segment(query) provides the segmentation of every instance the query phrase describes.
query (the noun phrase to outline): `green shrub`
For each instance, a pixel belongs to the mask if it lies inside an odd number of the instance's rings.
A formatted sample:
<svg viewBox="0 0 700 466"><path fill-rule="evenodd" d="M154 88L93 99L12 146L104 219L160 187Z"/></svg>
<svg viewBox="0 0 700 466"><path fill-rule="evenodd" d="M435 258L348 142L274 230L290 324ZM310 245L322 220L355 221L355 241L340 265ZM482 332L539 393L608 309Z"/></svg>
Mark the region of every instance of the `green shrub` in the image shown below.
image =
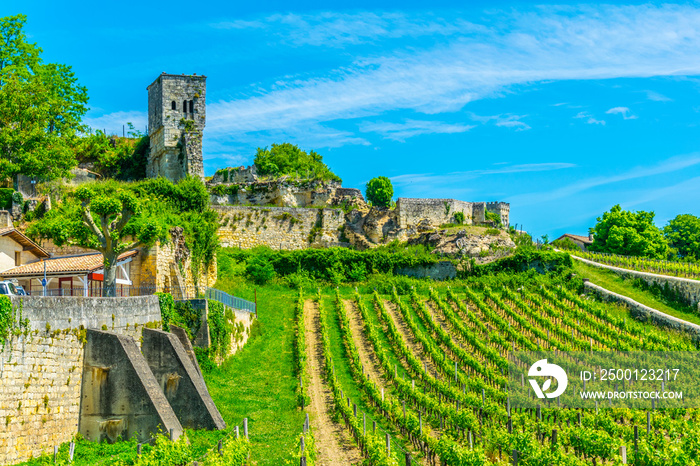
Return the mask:
<svg viewBox="0 0 700 466"><path fill-rule="evenodd" d="M492 221L495 226L499 227L502 225L501 218L497 213L493 212L486 211L485 214L485 219L487 222Z"/></svg>
<svg viewBox="0 0 700 466"><path fill-rule="evenodd" d="M13 195L15 191L11 188L0 188L0 209L5 210L10 210L12 207L12 201Z"/></svg>
<svg viewBox="0 0 700 466"><path fill-rule="evenodd" d="M381 176L371 179L366 185L366 199L371 205L379 207L390 207L393 194L393 187L391 181L386 177Z"/></svg>
<svg viewBox="0 0 700 466"><path fill-rule="evenodd" d="M0 295L0 350L3 348L14 324L14 315L11 300L5 295Z"/></svg>
<svg viewBox="0 0 700 466"><path fill-rule="evenodd" d="M248 262L246 268L246 274L251 280L257 284L262 285L268 282L276 276L275 268L269 259L262 255L254 255Z"/></svg>
<svg viewBox="0 0 700 466"><path fill-rule="evenodd" d="M210 347L213 354L221 358L226 356L230 349L232 326L228 321L234 317L231 315L227 316L225 305L216 301L208 300L208 317L207 319L209 327L211 343Z"/></svg>
<svg viewBox="0 0 700 466"><path fill-rule="evenodd" d="M551 244L555 248L563 250L580 250L580 248L574 241L569 238L563 238L565 239L560 239L552 241Z"/></svg>
<svg viewBox="0 0 700 466"><path fill-rule="evenodd" d="M465 218L464 212L460 211L454 213L454 222L459 225L460 225L464 224Z"/></svg>
<svg viewBox="0 0 700 466"><path fill-rule="evenodd" d="M158 297L161 314L162 325L164 331L169 331L169 324L172 318L174 310L174 299L170 293L158 292L154 294Z"/></svg>
<svg viewBox="0 0 700 466"><path fill-rule="evenodd" d="M201 310L195 309L190 301L179 301L174 303L173 312L169 322L183 328L188 333L188 337L192 340L198 333L201 326Z"/></svg>

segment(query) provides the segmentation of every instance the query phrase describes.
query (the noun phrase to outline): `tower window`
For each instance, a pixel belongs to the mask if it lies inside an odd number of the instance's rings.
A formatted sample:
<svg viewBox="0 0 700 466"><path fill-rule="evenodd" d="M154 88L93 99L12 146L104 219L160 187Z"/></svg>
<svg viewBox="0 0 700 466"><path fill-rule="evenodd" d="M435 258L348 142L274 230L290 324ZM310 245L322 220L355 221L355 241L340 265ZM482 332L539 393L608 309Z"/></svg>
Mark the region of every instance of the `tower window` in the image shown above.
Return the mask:
<svg viewBox="0 0 700 466"><path fill-rule="evenodd" d="M175 101L172 101L171 105L171 109L173 110L177 110L177 106Z"/></svg>
<svg viewBox="0 0 700 466"><path fill-rule="evenodd" d="M194 113L194 109L193 100L190 100L189 103L189 109L190 113Z"/></svg>
<svg viewBox="0 0 700 466"><path fill-rule="evenodd" d="M183 113L187 113L187 100L184 100L183 103Z"/></svg>

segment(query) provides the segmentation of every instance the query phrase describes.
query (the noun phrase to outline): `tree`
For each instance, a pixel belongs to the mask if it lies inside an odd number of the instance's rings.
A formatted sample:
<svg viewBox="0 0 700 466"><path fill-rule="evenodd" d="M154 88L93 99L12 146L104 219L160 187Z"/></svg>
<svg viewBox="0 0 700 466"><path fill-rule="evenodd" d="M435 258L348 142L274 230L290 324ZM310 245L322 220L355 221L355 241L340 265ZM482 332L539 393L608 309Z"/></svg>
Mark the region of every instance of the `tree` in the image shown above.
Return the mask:
<svg viewBox="0 0 700 466"><path fill-rule="evenodd" d="M143 199L137 198L133 193L123 189L112 183L103 183L79 187L54 209L50 210L42 220L30 226L28 231L29 235L53 239L57 246L74 245L101 252L104 257L104 269L103 296L114 296L116 283L117 259L121 253L142 245L152 245L156 239L163 238L167 230L164 226L148 216L141 215Z"/></svg>
<svg viewBox="0 0 700 466"><path fill-rule="evenodd" d="M44 64L41 58L41 49L34 44L28 43L22 30L26 20L25 15L0 18L0 178L12 177L21 173L44 179L51 179L66 176L76 163L72 148L77 132L81 130L81 119L87 110L87 90L79 85L70 67L62 64Z"/></svg>
<svg viewBox="0 0 700 466"><path fill-rule="evenodd" d="M633 256L640 256L654 258L664 258L668 250L668 245L660 229L653 224L655 213L651 212L640 211L636 212L622 210L620 205L615 205L609 212L605 212L602 217L597 217L597 225L593 228L594 240L589 249L593 251Z"/></svg>
<svg viewBox="0 0 700 466"><path fill-rule="evenodd" d="M390 207L393 195L393 187L389 178L382 176L371 179L366 185L366 198L373 206L382 207Z"/></svg>
<svg viewBox="0 0 700 466"><path fill-rule="evenodd" d="M270 149L258 147L254 162L259 174L268 176L277 177L287 175L307 179L342 181L338 176L333 173L323 161L322 156L314 151L305 152L295 145L288 143L281 144L273 144Z"/></svg>
<svg viewBox="0 0 700 466"><path fill-rule="evenodd" d="M683 258L697 259L700 258L700 218L690 214L681 214L672 219L664 229L664 235L670 244L676 251L677 255Z"/></svg>

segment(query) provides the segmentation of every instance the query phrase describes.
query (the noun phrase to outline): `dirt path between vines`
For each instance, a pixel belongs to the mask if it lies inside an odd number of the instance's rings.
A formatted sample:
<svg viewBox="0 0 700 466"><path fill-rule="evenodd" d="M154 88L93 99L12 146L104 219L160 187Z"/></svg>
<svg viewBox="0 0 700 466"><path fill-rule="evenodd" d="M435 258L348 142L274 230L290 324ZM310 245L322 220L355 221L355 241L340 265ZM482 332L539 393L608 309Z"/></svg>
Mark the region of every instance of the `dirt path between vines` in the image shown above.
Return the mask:
<svg viewBox="0 0 700 466"><path fill-rule="evenodd" d="M427 369L430 375L439 380L441 377L437 371L432 361L423 351L422 346L418 340L417 340L404 320L402 315L393 302L384 299L384 304L387 311L409 348L413 353L423 364Z"/></svg>
<svg viewBox="0 0 700 466"><path fill-rule="evenodd" d="M372 345L364 331L362 319L354 301L344 298L343 303L348 314L350 322L350 329L353 340L357 343L356 347L365 370L365 374L368 374L370 381L374 382L380 389L384 387L384 380L381 374L381 368L373 349Z"/></svg>
<svg viewBox="0 0 700 466"><path fill-rule="evenodd" d="M363 460L361 454L344 426L333 422L331 416L333 397L331 390L323 383L322 376L325 364L323 353L320 325L320 314L317 304L308 299L304 304L305 336L307 351L307 360L310 376L309 395L311 400L309 405L311 427L314 435L317 454L316 465L321 466L331 466L340 465L347 466L360 464Z"/></svg>

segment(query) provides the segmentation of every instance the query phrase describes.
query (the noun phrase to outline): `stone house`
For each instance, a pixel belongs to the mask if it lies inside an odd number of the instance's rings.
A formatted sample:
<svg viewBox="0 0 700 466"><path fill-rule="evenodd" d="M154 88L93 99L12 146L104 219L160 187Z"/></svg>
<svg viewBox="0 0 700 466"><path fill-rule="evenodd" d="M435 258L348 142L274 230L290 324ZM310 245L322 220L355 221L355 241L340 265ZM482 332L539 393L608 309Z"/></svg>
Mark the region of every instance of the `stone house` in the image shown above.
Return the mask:
<svg viewBox="0 0 700 466"><path fill-rule="evenodd" d="M586 251L589 246L593 243L593 235L591 234L587 236L576 235L572 234L564 234L555 240L561 240L568 239L575 243L578 247L584 251Z"/></svg>
<svg viewBox="0 0 700 466"><path fill-rule="evenodd" d="M158 243L150 247L140 247L123 253L118 257L117 288L117 296L135 296L152 294L156 292L170 292L176 297L194 297L205 288L213 286L217 278L216 262L210 264L207 270L202 270L195 279L192 270L190 253L185 244L181 228L172 228L171 233L171 241L167 243ZM41 257L34 257L16 266L14 263L4 269L0 269L0 278L15 280L32 294L43 293L41 281L44 276L44 266L46 266L47 290L50 295L71 296L101 296L103 275L103 256L97 251L73 246L59 247L49 240L44 240L37 250Z"/></svg>
<svg viewBox="0 0 700 466"><path fill-rule="evenodd" d="M49 257L49 253L18 230L11 226L0 228L0 272L31 262L37 261Z"/></svg>

